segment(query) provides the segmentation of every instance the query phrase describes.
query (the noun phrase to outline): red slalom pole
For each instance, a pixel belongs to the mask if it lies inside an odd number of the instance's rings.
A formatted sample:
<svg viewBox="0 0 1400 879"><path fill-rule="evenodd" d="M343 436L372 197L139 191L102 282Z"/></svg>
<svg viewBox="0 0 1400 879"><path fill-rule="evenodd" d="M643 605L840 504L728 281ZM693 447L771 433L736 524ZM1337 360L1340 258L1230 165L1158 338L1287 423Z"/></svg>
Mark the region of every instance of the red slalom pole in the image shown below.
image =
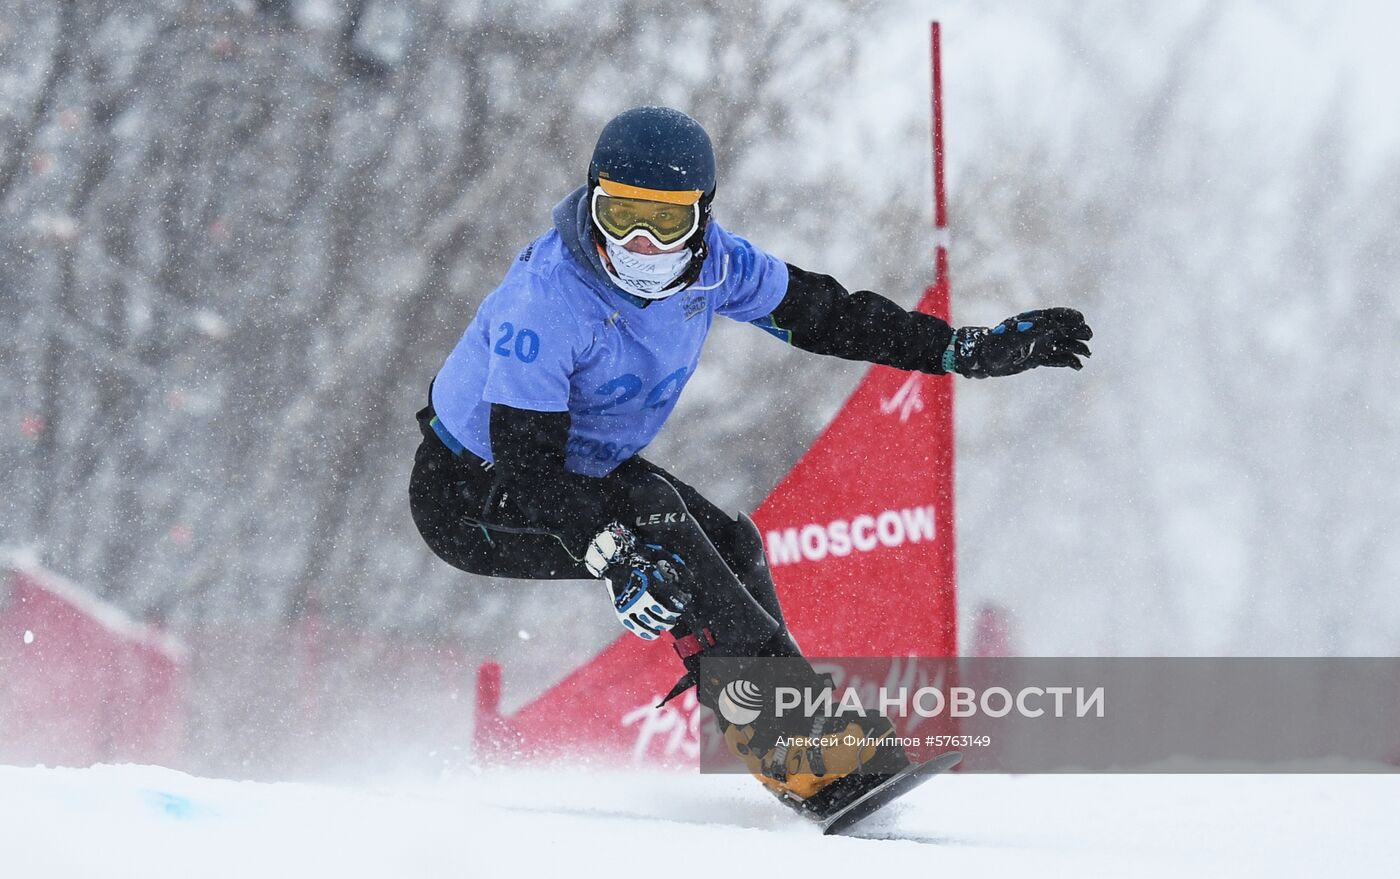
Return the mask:
<svg viewBox="0 0 1400 879"><path fill-rule="evenodd" d="M939 317L951 323L948 216L946 202L943 94L940 23L935 21L930 26L932 152L934 241L934 277L919 304L919 310ZM937 415L937 431L941 439L936 443L933 464L942 485L938 498L941 565L950 594L956 596L956 543L954 510L955 498L955 460L954 386L952 377L945 377L929 384L928 399ZM946 633L953 646L952 653L957 653L956 612L954 617L946 621Z"/></svg>
<svg viewBox="0 0 1400 879"><path fill-rule="evenodd" d="M935 262L934 287L937 291L937 299L934 305L935 313L946 320L950 319L948 249L950 237L948 232L945 183L943 114L941 60L941 31L940 22L931 22L930 40L931 48L931 104Z"/></svg>

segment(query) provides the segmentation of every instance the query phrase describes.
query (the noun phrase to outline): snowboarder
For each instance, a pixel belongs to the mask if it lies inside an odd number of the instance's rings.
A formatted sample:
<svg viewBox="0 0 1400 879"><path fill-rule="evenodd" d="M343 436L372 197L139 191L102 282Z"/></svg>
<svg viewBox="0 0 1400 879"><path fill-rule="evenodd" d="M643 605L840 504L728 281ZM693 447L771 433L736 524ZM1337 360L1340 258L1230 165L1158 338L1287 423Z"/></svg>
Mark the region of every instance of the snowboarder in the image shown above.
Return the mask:
<svg viewBox="0 0 1400 879"><path fill-rule="evenodd" d="M801 657L785 623L757 529L746 515L728 516L699 492L639 455L657 434L693 375L715 314L754 325L803 350L933 374L1002 377L1040 366L1080 368L1091 332L1078 312L1065 307L1025 312L992 327L951 327L939 318L905 309L870 291L849 292L832 278L785 263L725 229L712 216L717 171L710 139L698 121L674 109L645 106L624 112L603 127L585 181L553 210L553 227L518 253L500 285L484 301L430 386L430 404L417 415L423 433L410 484L411 512L425 542L444 561L462 570L490 576L538 579L601 579L622 627L648 641L669 632L686 672L671 696L698 682L700 702L714 709L725 681L698 679L699 656ZM827 729L788 729L764 719L740 728L722 719L728 745L772 791L811 814L826 815L908 764L902 748L869 745L894 733L887 718L829 719ZM865 745L783 746L794 734L811 743L845 738L821 733L850 731Z"/></svg>

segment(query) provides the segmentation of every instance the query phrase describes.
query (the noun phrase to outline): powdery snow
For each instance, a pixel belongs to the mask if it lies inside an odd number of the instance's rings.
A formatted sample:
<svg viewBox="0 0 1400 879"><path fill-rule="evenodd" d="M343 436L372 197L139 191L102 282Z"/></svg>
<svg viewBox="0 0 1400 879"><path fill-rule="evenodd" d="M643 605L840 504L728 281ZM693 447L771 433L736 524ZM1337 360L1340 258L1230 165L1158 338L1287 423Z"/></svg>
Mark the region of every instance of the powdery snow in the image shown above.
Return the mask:
<svg viewBox="0 0 1400 879"><path fill-rule="evenodd" d="M748 777L652 772L553 770L500 770L361 787L212 780L149 766L98 766L86 769L0 768L0 872L7 876L80 877L415 876L619 876L680 867L738 875L825 875L834 865L858 865L884 876L1354 876L1387 874L1400 856L1400 843L1390 827L1400 799L1400 778L1389 776L946 776L933 780L861 832L876 839L826 837L773 802Z"/></svg>

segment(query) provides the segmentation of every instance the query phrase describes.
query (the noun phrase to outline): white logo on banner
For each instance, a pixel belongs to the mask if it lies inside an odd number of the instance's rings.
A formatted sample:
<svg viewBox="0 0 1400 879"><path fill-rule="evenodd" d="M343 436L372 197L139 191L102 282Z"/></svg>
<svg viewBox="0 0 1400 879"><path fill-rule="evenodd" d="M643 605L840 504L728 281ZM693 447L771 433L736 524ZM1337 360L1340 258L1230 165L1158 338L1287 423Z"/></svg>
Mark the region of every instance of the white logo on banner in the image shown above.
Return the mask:
<svg viewBox="0 0 1400 879"><path fill-rule="evenodd" d="M659 693L622 715L621 722L623 727L636 727L636 737L633 743L633 762L639 764L654 763L658 757L664 760L679 759L686 762L696 760L701 754L700 726L703 716L698 707L695 691L692 690L658 708Z"/></svg>
<svg viewBox="0 0 1400 879"><path fill-rule="evenodd" d="M820 561L828 557L844 557L856 552L870 552L882 546L891 548L906 544L935 540L935 506L927 505L899 510L887 510L876 515L860 515L848 520L842 519L823 524L818 523L767 532L766 544L770 566L776 566L806 561Z"/></svg>
<svg viewBox="0 0 1400 879"><path fill-rule="evenodd" d="M900 422L907 422L912 415L924 410L925 406L921 394L921 373L911 373L893 397L881 401L880 408L882 413L888 415L898 412Z"/></svg>

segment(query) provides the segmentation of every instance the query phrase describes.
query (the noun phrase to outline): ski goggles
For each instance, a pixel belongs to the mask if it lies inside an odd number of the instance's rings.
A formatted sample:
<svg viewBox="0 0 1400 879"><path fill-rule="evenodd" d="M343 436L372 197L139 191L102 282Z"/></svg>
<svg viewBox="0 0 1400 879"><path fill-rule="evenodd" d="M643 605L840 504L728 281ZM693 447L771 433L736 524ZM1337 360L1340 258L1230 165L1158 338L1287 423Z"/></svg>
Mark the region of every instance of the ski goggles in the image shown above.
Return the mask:
<svg viewBox="0 0 1400 879"><path fill-rule="evenodd" d="M645 236L657 246L663 248L684 240L694 233L699 225L701 191L652 190L599 179L599 186L594 189L591 205L592 218L604 235L615 244L624 245L638 237Z"/></svg>

